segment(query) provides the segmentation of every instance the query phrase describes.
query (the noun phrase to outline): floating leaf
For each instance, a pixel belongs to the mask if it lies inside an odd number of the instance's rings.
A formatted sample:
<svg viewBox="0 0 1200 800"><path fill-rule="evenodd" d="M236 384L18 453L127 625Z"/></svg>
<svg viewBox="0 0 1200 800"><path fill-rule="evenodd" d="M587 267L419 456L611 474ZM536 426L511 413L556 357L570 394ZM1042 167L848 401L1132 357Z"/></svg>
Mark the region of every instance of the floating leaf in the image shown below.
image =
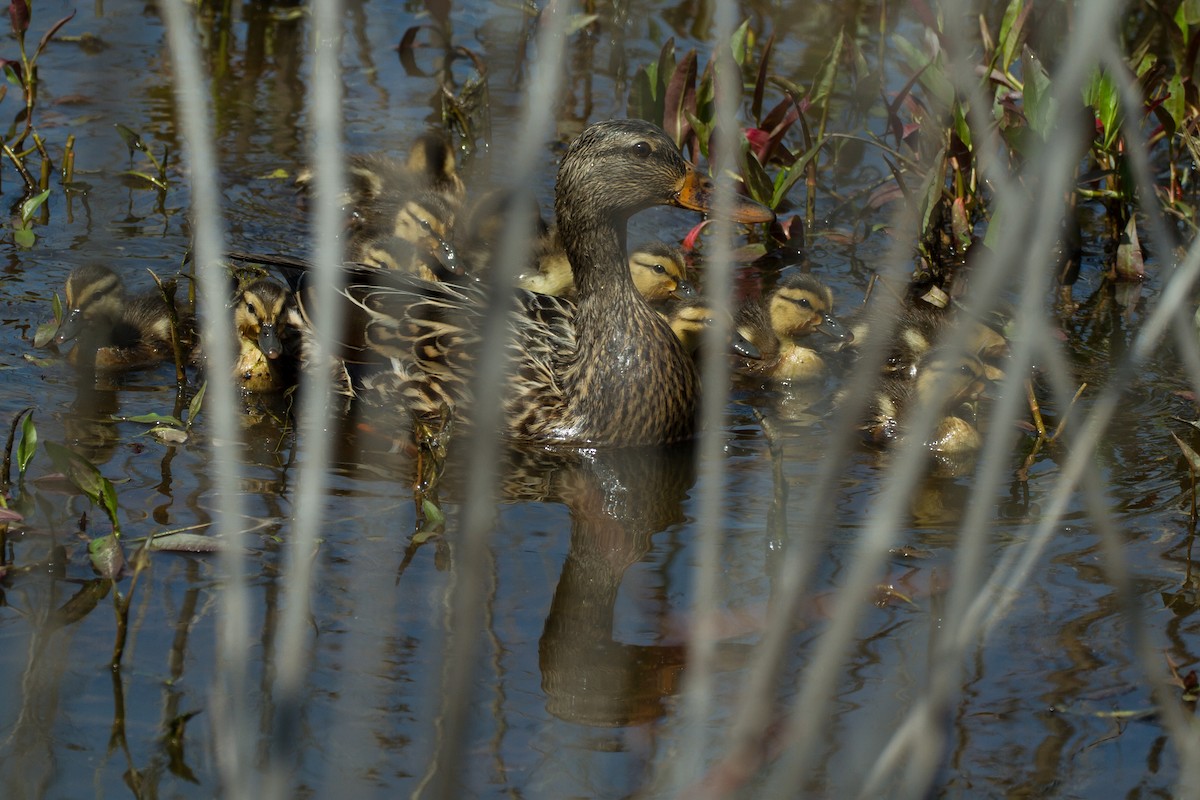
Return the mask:
<svg viewBox="0 0 1200 800"><path fill-rule="evenodd" d="M115 128L131 152L134 150L146 151L146 147L139 134L121 123L114 123Z"/></svg>
<svg viewBox="0 0 1200 800"><path fill-rule="evenodd" d="M125 567L125 559L119 538L116 534L110 534L93 539L88 546L89 554L93 567L102 577L115 580L120 577Z"/></svg>
<svg viewBox="0 0 1200 800"><path fill-rule="evenodd" d="M183 427L184 422L173 416L154 413L132 416L112 415L112 419L118 421L149 424L160 424L172 425L178 427Z"/></svg>
<svg viewBox="0 0 1200 800"><path fill-rule="evenodd" d="M0 508L0 524L3 524L16 522L18 523L23 521L24 519L23 515L14 510L6 508Z"/></svg>
<svg viewBox="0 0 1200 800"><path fill-rule="evenodd" d="M205 552L217 552L222 548L221 540L213 536L182 532L176 533L166 533L153 536L147 543L147 549L154 551L207 553Z"/></svg>
<svg viewBox="0 0 1200 800"><path fill-rule="evenodd" d="M14 228L14 243L19 246L26 249L32 248L36 240L36 236L29 224L26 223L18 227Z"/></svg>
<svg viewBox="0 0 1200 800"><path fill-rule="evenodd" d="M161 441L171 444L182 444L187 442L189 435L187 431L172 427L166 426L157 426L150 429L148 433Z"/></svg>

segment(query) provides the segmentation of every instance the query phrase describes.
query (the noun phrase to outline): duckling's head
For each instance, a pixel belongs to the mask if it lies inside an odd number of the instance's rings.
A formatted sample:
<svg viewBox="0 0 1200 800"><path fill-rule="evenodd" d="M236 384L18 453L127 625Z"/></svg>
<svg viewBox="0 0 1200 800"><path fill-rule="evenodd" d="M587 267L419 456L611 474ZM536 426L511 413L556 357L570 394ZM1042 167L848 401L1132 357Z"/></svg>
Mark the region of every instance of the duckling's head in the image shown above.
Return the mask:
<svg viewBox="0 0 1200 800"><path fill-rule="evenodd" d="M412 145L406 163L408 170L428 186L457 195L463 194L465 190L462 180L458 174L454 148L447 137L437 132L428 132L419 136Z"/></svg>
<svg viewBox="0 0 1200 800"><path fill-rule="evenodd" d="M654 242L634 249L629 257L631 273L638 292L649 302L660 302L672 297L682 300L691 299L696 296L695 289L685 279L686 264L682 251L678 248L663 242Z"/></svg>
<svg viewBox="0 0 1200 800"><path fill-rule="evenodd" d="M780 341L793 341L818 331L839 341L845 341L853 338L853 334L832 315L833 295L831 290L810 274L796 273L783 281L771 294L768 303L768 311L773 331Z"/></svg>
<svg viewBox="0 0 1200 800"><path fill-rule="evenodd" d="M69 275L65 286L66 312L54 339L55 344L62 344L78 337L84 330L91 329L109 331L120 317L125 301L124 288L120 278L108 267L96 263L77 268Z"/></svg>
<svg viewBox="0 0 1200 800"><path fill-rule="evenodd" d="M276 359L282 354L283 348L279 335L281 326L286 318L292 296L289 290L274 280L267 278L258 278L244 285L238 293L235 309L235 324L240 336L245 340L253 340L268 359Z"/></svg>
<svg viewBox="0 0 1200 800"><path fill-rule="evenodd" d="M696 353L703 342L705 329L714 326L719 318L718 313L702 300L692 299L674 302L668 307L664 315L669 325L688 353ZM730 349L735 353L747 358L757 359L761 357L759 350L737 331L733 329L731 316L726 316L727 321L730 327L731 335Z"/></svg>
<svg viewBox="0 0 1200 800"><path fill-rule="evenodd" d="M625 222L632 214L655 205L672 205L699 211L709 211L712 205L713 183L684 159L678 148L661 128L642 120L624 119L597 122L590 126L573 141L562 158L556 183L556 217L567 241L578 231L594 226L601 220L623 232ZM767 208L744 198L734 196L731 217L734 221L753 224L772 221L775 215Z"/></svg>
<svg viewBox="0 0 1200 800"><path fill-rule="evenodd" d="M916 397L919 403L936 403L950 412L963 404L973 404L984 392L990 382L989 369L974 355L955 352L951 349L937 348L926 353L919 359L915 367Z"/></svg>

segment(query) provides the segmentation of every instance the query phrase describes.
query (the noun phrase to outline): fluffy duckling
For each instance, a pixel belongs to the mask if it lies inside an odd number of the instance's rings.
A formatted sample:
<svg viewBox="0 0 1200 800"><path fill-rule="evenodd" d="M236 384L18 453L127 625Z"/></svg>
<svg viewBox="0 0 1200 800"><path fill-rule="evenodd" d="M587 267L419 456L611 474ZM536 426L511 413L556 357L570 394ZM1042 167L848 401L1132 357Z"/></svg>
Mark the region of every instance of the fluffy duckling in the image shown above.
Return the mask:
<svg viewBox="0 0 1200 800"><path fill-rule="evenodd" d="M452 280L464 274L454 249L448 242L455 219L456 209L437 192L427 191L408 196L388 195L378 199L370 213L353 232L348 247L349 260L380 268L392 269L415 275L425 280Z"/></svg>
<svg viewBox="0 0 1200 800"><path fill-rule="evenodd" d="M938 309L925 302L905 307L899 314L883 369L885 374L893 374L899 377L911 377L915 374L916 366L921 357L932 349L947 327L956 327L957 338L965 338L965 351L979 358L988 372L988 380L996 381L1004 376L999 367L1009 350L1006 338L987 325L966 315ZM867 345L873 325L872 315L868 313L849 325L853 338L846 345L856 348Z"/></svg>
<svg viewBox="0 0 1200 800"><path fill-rule="evenodd" d="M745 305L737 316L737 331L762 353L762 358L741 365L741 371L751 375L763 376L781 382L818 380L824 377L827 368L820 354L810 346L812 334L819 333L836 341L847 341L853 335L831 314L834 305L832 291L811 274L794 273L783 280L768 296L764 302Z"/></svg>
<svg viewBox="0 0 1200 800"><path fill-rule="evenodd" d="M347 163L347 192L343 202L359 217L369 216L373 205L382 197L389 195L402 195L417 191L432 190L456 205L465 197L465 187L457 169L454 148L446 137L436 132L426 132L415 139L406 158L402 160L382 154L359 154L350 156ZM302 196L307 195L312 183L313 173L306 167L298 173L294 183Z"/></svg>
<svg viewBox="0 0 1200 800"><path fill-rule="evenodd" d="M662 303L672 298L686 300L696 298L695 290L685 278L686 262L680 249L664 242L652 242L634 249L629 255L629 266L636 290L651 304ZM518 276L518 286L527 290L556 296L574 298L576 290L570 264L565 251L552 233L550 240L542 242L534 262L535 269Z"/></svg>
<svg viewBox="0 0 1200 800"><path fill-rule="evenodd" d="M660 312L687 351L695 356L702 345L706 329L714 325L719 318L716 312L701 299L687 299L673 302ZM761 357L757 348L734 329L730 317L730 351L745 358L755 359Z"/></svg>
<svg viewBox="0 0 1200 800"><path fill-rule="evenodd" d="M243 285L235 295L234 319L239 345L234 371L235 379L246 391L263 392L286 388L295 384L298 365L294 340L297 335L296 324L296 310L292 294L286 287L271 278L257 278Z"/></svg>
<svg viewBox="0 0 1200 800"><path fill-rule="evenodd" d="M944 413L926 444L932 451L944 454L960 454L977 450L981 444L981 437L973 425L958 414L965 407L972 407L982 395L990 380L987 367L975 355L951 353L941 348L925 352L917 361L912 379L902 375L886 375L874 397L863 429L869 441L879 444L887 443L901 435L907 409L914 406L936 405Z"/></svg>
<svg viewBox="0 0 1200 800"><path fill-rule="evenodd" d="M128 298L121 280L109 267L93 264L76 268L68 277L65 287L65 316L52 341L58 346L74 340L75 344L68 355L68 361L73 365L105 371L121 371L149 367L174 357L173 335L179 335L181 352L190 346L193 325L190 314L171 307L159 288ZM178 324L176 331L172 320L173 316Z"/></svg>

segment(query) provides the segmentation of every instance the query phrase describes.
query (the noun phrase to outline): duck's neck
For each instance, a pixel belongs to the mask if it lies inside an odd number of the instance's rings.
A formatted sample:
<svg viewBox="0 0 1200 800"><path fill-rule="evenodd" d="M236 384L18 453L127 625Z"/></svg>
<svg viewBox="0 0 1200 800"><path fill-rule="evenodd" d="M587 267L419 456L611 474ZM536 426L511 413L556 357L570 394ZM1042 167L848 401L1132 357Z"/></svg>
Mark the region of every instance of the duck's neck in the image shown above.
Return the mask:
<svg viewBox="0 0 1200 800"><path fill-rule="evenodd" d="M694 429L699 380L692 361L661 315L652 310L635 289L626 258L624 222L573 226L570 219L561 230L578 291L576 322L577 353L565 379L571 419L579 421L585 438L611 445L689 439Z"/></svg>

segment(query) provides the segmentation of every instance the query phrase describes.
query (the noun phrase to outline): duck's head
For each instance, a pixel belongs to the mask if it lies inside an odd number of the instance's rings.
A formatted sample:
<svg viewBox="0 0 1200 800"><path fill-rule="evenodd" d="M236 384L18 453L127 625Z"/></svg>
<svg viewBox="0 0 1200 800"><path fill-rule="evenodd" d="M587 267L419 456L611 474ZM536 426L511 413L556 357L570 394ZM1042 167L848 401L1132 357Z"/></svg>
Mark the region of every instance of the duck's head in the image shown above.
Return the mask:
<svg viewBox="0 0 1200 800"><path fill-rule="evenodd" d="M916 397L921 404L934 402L947 411L952 411L962 405L975 403L983 394L991 380L989 368L973 355L955 352L944 348L936 348L924 354L915 365Z"/></svg>
<svg viewBox="0 0 1200 800"><path fill-rule="evenodd" d="M703 301L698 299L691 299L672 303L664 315L673 332L683 345L686 351L693 354L701 347L706 329L715 325L719 317L716 311ZM731 333L730 350L737 355L753 359L761 358L761 352L732 326L732 317L726 317Z"/></svg>
<svg viewBox="0 0 1200 800"><path fill-rule="evenodd" d="M681 300L696 298L696 291L685 278L686 264L682 251L678 248L662 242L654 242L634 249L630 255L630 267L635 286L640 294L649 302L660 302L672 297Z"/></svg>
<svg viewBox="0 0 1200 800"><path fill-rule="evenodd" d="M768 302L768 311L773 331L781 341L790 341L818 332L838 341L849 341L854 335L833 316L833 295L831 290L810 274L796 273L783 281L772 293Z"/></svg>
<svg viewBox="0 0 1200 800"><path fill-rule="evenodd" d="M108 267L96 263L76 268L68 277L65 287L66 310L53 341L59 345L77 338L86 329L110 330L120 316L124 305L124 287L119 277Z"/></svg>
<svg viewBox="0 0 1200 800"><path fill-rule="evenodd" d="M267 278L258 278L244 285L238 293L235 308L235 322L239 335L245 340L253 340L268 359L276 359L282 354L283 348L279 335L281 325L285 319L292 296L289 290L274 280Z"/></svg>
<svg viewBox="0 0 1200 800"><path fill-rule="evenodd" d="M563 231L585 226L599 217L622 230L625 222L634 213L656 205L671 205L703 212L711 211L715 185L685 160L676 145L661 128L641 120L625 119L601 121L590 126L571 143L561 161L556 184L556 216ZM750 224L772 222L775 216L769 209L746 198L734 195L730 216L734 221Z"/></svg>

